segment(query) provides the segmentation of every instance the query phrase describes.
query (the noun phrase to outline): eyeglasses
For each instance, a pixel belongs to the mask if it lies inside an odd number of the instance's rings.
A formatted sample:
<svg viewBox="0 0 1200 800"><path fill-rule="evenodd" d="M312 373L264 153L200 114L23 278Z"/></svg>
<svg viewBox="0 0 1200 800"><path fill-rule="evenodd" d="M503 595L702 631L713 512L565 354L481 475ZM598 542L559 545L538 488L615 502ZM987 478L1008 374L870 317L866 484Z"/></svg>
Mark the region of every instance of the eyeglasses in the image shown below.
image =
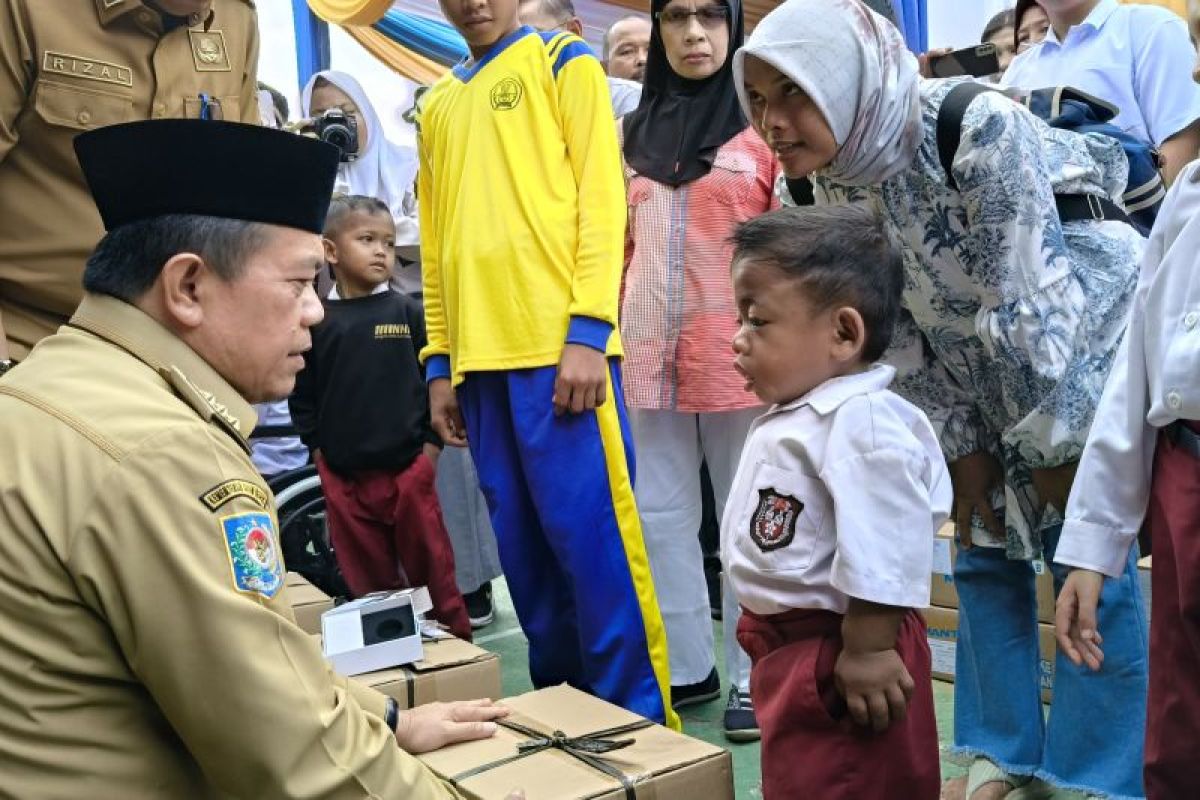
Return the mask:
<svg viewBox="0 0 1200 800"><path fill-rule="evenodd" d="M655 13L655 17L662 25L677 28L685 27L693 16L697 18L703 28L713 29L726 25L731 10L725 5L708 5L695 10L688 10L681 8L669 8Z"/></svg>

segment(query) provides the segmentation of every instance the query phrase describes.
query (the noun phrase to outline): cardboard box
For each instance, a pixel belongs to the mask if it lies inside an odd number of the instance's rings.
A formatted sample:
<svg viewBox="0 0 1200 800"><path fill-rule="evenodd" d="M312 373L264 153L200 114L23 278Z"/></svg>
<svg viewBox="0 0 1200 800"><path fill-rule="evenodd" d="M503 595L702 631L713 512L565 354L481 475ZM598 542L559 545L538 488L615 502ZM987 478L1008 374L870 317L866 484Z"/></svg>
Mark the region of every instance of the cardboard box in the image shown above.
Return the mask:
<svg viewBox="0 0 1200 800"><path fill-rule="evenodd" d="M1054 625L1039 624L1039 679L1041 687L1041 695L1044 703L1050 703L1052 698L1057 649L1057 645Z"/></svg>
<svg viewBox="0 0 1200 800"><path fill-rule="evenodd" d="M935 679L953 682L955 678L955 654L958 635L958 610L932 607L922 611L927 627L927 637L931 653L932 673ZM1039 651L1038 674L1043 702L1050 703L1052 698L1055 663L1057 649L1054 626L1039 623L1038 628Z"/></svg>
<svg viewBox="0 0 1200 800"><path fill-rule="evenodd" d="M934 541L933 570L931 585L931 605L946 608L959 608L959 600L954 582L953 571L957 556L957 546L954 540L954 525L946 524L937 534ZM1054 624L1055 593L1051 571L1042 561L1034 562L1034 568L1037 573L1036 582L1038 620L1043 623Z"/></svg>
<svg viewBox="0 0 1200 800"><path fill-rule="evenodd" d="M927 638L931 653L933 678L954 682L956 658L955 654L958 631L958 612L954 609L931 607L922 611L927 627Z"/></svg>
<svg viewBox="0 0 1200 800"><path fill-rule="evenodd" d="M321 633L321 615L334 607L333 599L307 581L303 576L289 571L286 575L286 593L298 625L304 631L311 634Z"/></svg>
<svg viewBox="0 0 1200 800"><path fill-rule="evenodd" d="M402 710L434 702L486 698L497 700L501 697L501 676L499 656L456 638L451 637L424 643L424 659L413 664L358 675L353 679L367 684L396 699Z"/></svg>
<svg viewBox="0 0 1200 800"><path fill-rule="evenodd" d="M958 608L958 597L953 578L953 566L955 562L956 550L953 525L948 524L939 531L934 540L933 570L931 585L931 605L946 608Z"/></svg>
<svg viewBox="0 0 1200 800"><path fill-rule="evenodd" d="M513 713L504 721L524 726L529 734L502 727L494 738L454 745L419 757L433 770L456 784L459 791L472 800L502 800L515 788L523 788L528 800L624 800L627 786L635 787L638 798L679 798L687 800L733 800L732 763L729 751L653 724L630 712L562 684L502 701ZM572 742L553 738L556 731L568 737L583 737L630 744L600 752L603 747L593 747L579 758L567 749ZM588 763L585 759L600 762L608 771Z"/></svg>

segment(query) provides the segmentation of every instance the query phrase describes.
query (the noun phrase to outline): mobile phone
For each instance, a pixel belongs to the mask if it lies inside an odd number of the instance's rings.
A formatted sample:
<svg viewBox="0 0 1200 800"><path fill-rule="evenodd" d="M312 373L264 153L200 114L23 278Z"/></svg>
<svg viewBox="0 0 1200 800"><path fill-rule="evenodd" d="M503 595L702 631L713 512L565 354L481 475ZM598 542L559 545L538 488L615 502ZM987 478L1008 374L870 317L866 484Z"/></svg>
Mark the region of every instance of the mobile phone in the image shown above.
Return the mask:
<svg viewBox="0 0 1200 800"><path fill-rule="evenodd" d="M930 69L934 77L943 78L967 75L981 77L992 75L1000 71L997 49L994 43L986 43L953 51L944 55L929 58Z"/></svg>

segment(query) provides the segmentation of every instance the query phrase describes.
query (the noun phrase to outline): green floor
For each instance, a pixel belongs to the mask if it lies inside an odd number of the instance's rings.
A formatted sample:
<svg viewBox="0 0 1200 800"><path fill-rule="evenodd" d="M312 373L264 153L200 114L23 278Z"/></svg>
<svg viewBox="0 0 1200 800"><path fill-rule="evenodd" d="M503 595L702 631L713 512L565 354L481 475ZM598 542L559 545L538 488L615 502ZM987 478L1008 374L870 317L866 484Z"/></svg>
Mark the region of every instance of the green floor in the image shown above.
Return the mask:
<svg viewBox="0 0 1200 800"><path fill-rule="evenodd" d="M504 581L498 578L493 584L495 595L496 619L491 625L476 632L475 643L501 656L503 692L507 697L532 690L527 669L527 643L519 628ZM730 749L733 755L736 797L740 800L762 797L759 785L759 748L757 744L734 744L725 740L721 726L724 702L714 701L703 705L686 708L681 712L685 733ZM941 742L944 749L951 737L953 720L953 700L952 685L934 681L934 694ZM952 777L966 773L962 762L943 754L943 777ZM717 653L722 653L722 632L720 623L714 623Z"/></svg>

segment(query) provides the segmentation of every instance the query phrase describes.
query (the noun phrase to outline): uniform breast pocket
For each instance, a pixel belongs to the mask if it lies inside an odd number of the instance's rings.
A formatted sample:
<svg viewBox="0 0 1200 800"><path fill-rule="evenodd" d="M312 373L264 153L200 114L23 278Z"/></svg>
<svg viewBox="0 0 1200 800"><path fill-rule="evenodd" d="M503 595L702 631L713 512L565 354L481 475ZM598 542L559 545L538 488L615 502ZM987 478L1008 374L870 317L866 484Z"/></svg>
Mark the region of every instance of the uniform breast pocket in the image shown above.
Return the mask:
<svg viewBox="0 0 1200 800"><path fill-rule="evenodd" d="M739 204L744 202L755 188L757 173L756 165L753 159L745 153L722 151L718 152L711 169L707 175L698 182L697 188L709 193L722 204Z"/></svg>
<svg viewBox="0 0 1200 800"><path fill-rule="evenodd" d="M820 481L797 472L761 462L754 466L753 478L742 500L742 505L732 533L739 550L762 572L793 572L808 569L812 563L817 546L824 533L823 528L830 504L825 488Z"/></svg>
<svg viewBox="0 0 1200 800"><path fill-rule="evenodd" d="M651 180L647 178L635 175L627 175L628 182L627 187L628 198L627 202L631 210L635 209L644 203L649 199L651 191Z"/></svg>
<svg viewBox="0 0 1200 800"><path fill-rule="evenodd" d="M237 122L241 122L241 99L236 95L201 97L197 95L184 97L184 117L188 119L195 119L204 118Z"/></svg>
<svg viewBox="0 0 1200 800"><path fill-rule="evenodd" d="M36 83L34 107L37 113L47 124L83 131L126 122L132 118L132 96L117 89L110 90L73 85L43 78Z"/></svg>

